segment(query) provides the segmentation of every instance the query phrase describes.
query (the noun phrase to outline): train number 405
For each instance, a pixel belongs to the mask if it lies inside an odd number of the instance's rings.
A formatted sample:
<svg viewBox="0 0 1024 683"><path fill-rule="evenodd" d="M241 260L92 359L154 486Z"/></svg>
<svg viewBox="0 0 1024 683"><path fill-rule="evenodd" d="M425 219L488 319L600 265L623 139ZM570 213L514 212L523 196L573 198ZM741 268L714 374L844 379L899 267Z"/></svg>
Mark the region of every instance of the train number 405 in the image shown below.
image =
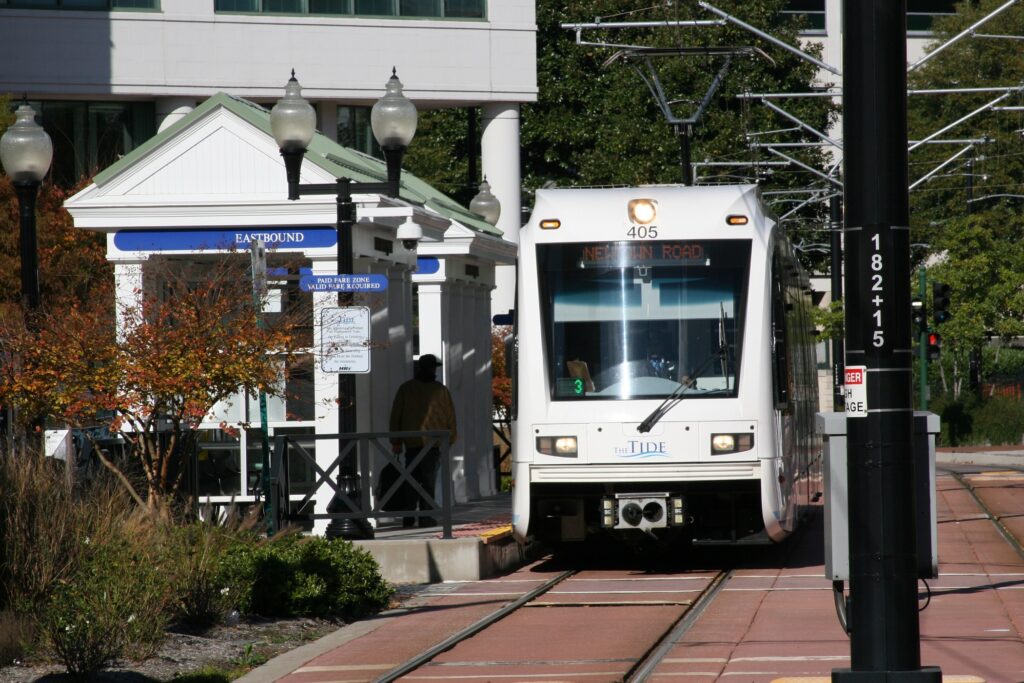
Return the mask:
<svg viewBox="0 0 1024 683"><path fill-rule="evenodd" d="M651 225L632 225L627 232L628 237L636 239L653 239L658 237L658 230L657 226Z"/></svg>

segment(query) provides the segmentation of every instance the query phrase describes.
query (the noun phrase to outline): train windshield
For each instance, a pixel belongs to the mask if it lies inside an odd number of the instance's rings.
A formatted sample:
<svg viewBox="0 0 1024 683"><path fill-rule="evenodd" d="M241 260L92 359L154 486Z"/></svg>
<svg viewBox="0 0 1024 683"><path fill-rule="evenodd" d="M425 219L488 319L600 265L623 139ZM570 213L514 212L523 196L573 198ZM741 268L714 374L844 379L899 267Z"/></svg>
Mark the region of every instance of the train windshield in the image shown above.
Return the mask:
<svg viewBox="0 0 1024 683"><path fill-rule="evenodd" d="M539 283L551 393L554 400L644 399L665 397L683 385L689 386L684 395L689 399L736 396L739 377L739 364L751 248L749 240L702 240L549 244L537 246Z"/></svg>

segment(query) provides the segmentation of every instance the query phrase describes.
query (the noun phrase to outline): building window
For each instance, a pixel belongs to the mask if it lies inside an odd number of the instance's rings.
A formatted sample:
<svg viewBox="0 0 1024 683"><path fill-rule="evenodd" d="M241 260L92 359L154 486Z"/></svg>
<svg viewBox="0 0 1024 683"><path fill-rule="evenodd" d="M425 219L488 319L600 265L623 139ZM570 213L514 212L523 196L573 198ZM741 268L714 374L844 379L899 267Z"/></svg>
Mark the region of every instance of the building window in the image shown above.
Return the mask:
<svg viewBox="0 0 1024 683"><path fill-rule="evenodd" d="M789 0L786 4L786 9L783 10L783 14L800 16L806 21L806 30L817 32L824 31L825 27L825 0Z"/></svg>
<svg viewBox="0 0 1024 683"><path fill-rule="evenodd" d="M481 19L486 17L485 0L215 0L215 11L222 12L364 16L371 16ZM100 0L0 0L0 6L5 2L95 2ZM110 0L116 2L141 0Z"/></svg>
<svg viewBox="0 0 1024 683"><path fill-rule="evenodd" d="M5 7L23 9L53 9L76 10L97 10L101 11L122 10L160 10L159 0L0 0L0 7Z"/></svg>
<svg viewBox="0 0 1024 683"><path fill-rule="evenodd" d="M930 32L935 18L939 16L955 14L955 6L956 0L907 0L907 31L921 31Z"/></svg>
<svg viewBox="0 0 1024 683"><path fill-rule="evenodd" d="M150 102L87 102L31 101L30 105L39 113L39 120L53 141L54 151L51 178L54 183L69 188L84 177L89 177L113 163L156 133L154 104ZM13 101L12 107L21 103Z"/></svg>
<svg viewBox="0 0 1024 683"><path fill-rule="evenodd" d="M907 31L931 31L934 19L938 16L955 14L955 6L956 0L907 0ZM805 18L808 32L820 32L825 30L825 0L787 0L783 13L789 15L798 15Z"/></svg>
<svg viewBox="0 0 1024 683"><path fill-rule="evenodd" d="M378 158L383 157L380 147L373 134L370 122L370 107L360 106L346 106L342 105L337 108L337 141L344 146Z"/></svg>

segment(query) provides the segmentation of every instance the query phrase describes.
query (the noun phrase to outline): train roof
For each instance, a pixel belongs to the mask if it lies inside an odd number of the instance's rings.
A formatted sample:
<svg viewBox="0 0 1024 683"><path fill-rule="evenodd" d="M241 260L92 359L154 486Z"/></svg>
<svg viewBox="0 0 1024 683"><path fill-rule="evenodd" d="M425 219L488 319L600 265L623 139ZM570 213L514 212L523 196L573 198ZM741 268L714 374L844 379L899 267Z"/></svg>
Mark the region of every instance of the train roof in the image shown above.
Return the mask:
<svg viewBox="0 0 1024 683"><path fill-rule="evenodd" d="M774 223L773 217L768 214L761 200L760 187L754 184L740 185L691 186L679 185L650 185L627 187L557 188L537 189L531 222L548 218L571 216L584 220L597 220L620 214L625 218L625 210L629 201L640 198L654 199L664 209L693 218L706 218L716 221L727 215L737 214L749 216L751 227L763 228Z"/></svg>

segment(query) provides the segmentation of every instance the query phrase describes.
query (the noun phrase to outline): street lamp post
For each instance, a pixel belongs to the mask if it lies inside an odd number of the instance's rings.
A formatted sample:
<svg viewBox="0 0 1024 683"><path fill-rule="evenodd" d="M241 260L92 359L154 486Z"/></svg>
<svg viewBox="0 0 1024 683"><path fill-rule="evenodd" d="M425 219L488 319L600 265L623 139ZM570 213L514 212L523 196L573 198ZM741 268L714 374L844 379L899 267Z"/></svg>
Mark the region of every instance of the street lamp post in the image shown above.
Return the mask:
<svg viewBox="0 0 1024 683"><path fill-rule="evenodd" d="M36 202L40 185L51 165L53 149L50 137L35 120L36 113L25 101L17 109L15 123L8 128L0 139L0 163L11 180L19 202L21 291L22 309L29 329L36 329L36 318L41 302L39 278L36 214ZM33 417L33 425L41 428L43 423L41 418Z"/></svg>
<svg viewBox="0 0 1024 683"><path fill-rule="evenodd" d="M285 162L289 200L297 200L303 195L335 195L337 204L337 261L340 274L350 274L353 270L353 228L356 216L352 193L372 193L395 197L399 195L402 158L415 133L417 122L416 106L402 94L402 85L394 70L383 97L371 109L371 125L375 137L383 150L387 169L387 180L383 182L356 182L349 178L339 176L335 183L300 184L301 164L307 148L314 135L315 113L312 107L301 95L301 88L293 72L285 88L285 95L271 110L272 131ZM343 372L339 377L339 434L352 434L356 429L355 376ZM353 501L361 500L356 458L352 455L339 468L339 488ZM347 537L372 537L372 528L364 521L342 520L337 526L339 535ZM349 292L339 292L339 306L351 305L353 295Z"/></svg>
<svg viewBox="0 0 1024 683"><path fill-rule="evenodd" d="M0 162L13 183L19 202L20 224L21 293L23 308L30 323L40 305L36 219L36 202L40 185L51 165L53 149L50 137L35 120L36 112L25 102L16 110L16 122L7 129L0 140Z"/></svg>

